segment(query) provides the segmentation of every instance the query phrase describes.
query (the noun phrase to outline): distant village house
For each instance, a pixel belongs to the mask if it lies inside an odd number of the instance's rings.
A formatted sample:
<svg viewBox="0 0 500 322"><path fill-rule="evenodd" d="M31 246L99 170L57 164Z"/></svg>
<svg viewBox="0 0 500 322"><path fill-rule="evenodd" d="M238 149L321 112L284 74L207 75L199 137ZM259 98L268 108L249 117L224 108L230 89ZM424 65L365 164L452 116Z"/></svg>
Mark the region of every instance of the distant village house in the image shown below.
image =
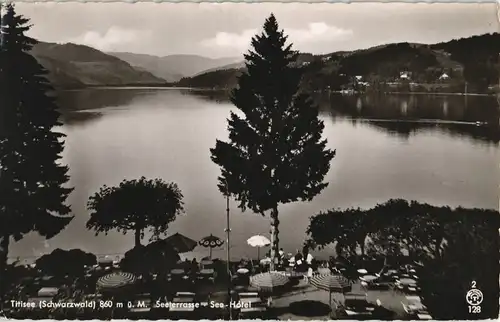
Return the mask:
<svg viewBox="0 0 500 322"><path fill-rule="evenodd" d="M400 79L407 80L411 79L410 78L410 73L408 72L401 72L400 75Z"/></svg>
<svg viewBox="0 0 500 322"><path fill-rule="evenodd" d="M439 77L439 80L443 81L444 80L448 80L450 77L448 74L444 73Z"/></svg>

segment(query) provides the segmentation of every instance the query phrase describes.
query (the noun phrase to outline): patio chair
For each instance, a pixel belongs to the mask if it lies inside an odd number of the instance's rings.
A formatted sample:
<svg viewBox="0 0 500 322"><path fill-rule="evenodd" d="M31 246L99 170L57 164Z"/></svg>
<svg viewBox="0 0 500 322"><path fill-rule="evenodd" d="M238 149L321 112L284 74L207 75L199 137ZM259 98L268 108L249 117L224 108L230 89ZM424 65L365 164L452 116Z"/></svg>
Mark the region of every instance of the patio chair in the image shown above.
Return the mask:
<svg viewBox="0 0 500 322"><path fill-rule="evenodd" d="M390 290L391 288L392 283L386 282L375 282L371 284L369 288L373 290Z"/></svg>
<svg viewBox="0 0 500 322"><path fill-rule="evenodd" d="M42 287L38 292L38 296L41 297L53 297L58 294L59 290L58 288L54 287Z"/></svg>
<svg viewBox="0 0 500 322"><path fill-rule="evenodd" d="M135 303L137 303L136 307L130 308L129 312L133 314L141 314L150 312L152 308L152 304L151 295L149 294L140 294L135 297Z"/></svg>
<svg viewBox="0 0 500 322"><path fill-rule="evenodd" d="M417 318L420 320L431 320L433 319L431 315L430 315L426 312L420 312L418 313L417 314Z"/></svg>
<svg viewBox="0 0 500 322"><path fill-rule="evenodd" d="M205 281L213 283L215 283L216 273L214 269L204 269L199 272L198 271L197 280L200 281ZM231 278L232 280L232 277Z"/></svg>
<svg viewBox="0 0 500 322"><path fill-rule="evenodd" d="M172 302L173 303L195 303L196 295L195 293L191 292L177 292ZM193 307L181 308L183 307L174 307L169 309L170 312L174 312L185 313L194 312L195 309L193 305Z"/></svg>
<svg viewBox="0 0 500 322"><path fill-rule="evenodd" d="M365 312L369 311L374 307L373 304L369 303L367 299L367 294L365 293L348 293L344 295L345 300L344 304L347 310L352 311L357 313L361 312Z"/></svg>
<svg viewBox="0 0 500 322"><path fill-rule="evenodd" d="M406 313L411 314L416 314L420 312L425 312L426 308L422 303L420 297L415 295L409 295L405 297L408 303L407 305L402 302L403 307Z"/></svg>
<svg viewBox="0 0 500 322"><path fill-rule="evenodd" d="M260 298L260 296L258 292L242 292L238 293L239 300L243 299L254 298Z"/></svg>
<svg viewBox="0 0 500 322"><path fill-rule="evenodd" d="M240 309L238 315L239 319L263 319L267 316L268 310L266 306L252 306L254 307L244 308Z"/></svg>
<svg viewBox="0 0 500 322"><path fill-rule="evenodd" d="M407 314L411 314L413 313L408 307L405 303L401 302L403 309Z"/></svg>
<svg viewBox="0 0 500 322"><path fill-rule="evenodd" d="M262 297L258 292L239 292L238 295L238 299L242 306L239 310L239 319L255 319L264 318L267 312L268 306L269 301L265 301Z"/></svg>

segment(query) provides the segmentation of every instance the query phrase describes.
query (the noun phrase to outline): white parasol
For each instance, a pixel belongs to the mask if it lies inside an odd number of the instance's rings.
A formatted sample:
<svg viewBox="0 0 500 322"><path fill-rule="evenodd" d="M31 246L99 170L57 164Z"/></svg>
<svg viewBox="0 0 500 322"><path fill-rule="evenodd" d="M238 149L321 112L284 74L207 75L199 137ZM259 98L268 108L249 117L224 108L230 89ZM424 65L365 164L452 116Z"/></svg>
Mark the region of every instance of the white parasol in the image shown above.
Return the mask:
<svg viewBox="0 0 500 322"><path fill-rule="evenodd" d="M251 246L252 247L257 247L258 249L258 261L260 258L260 248L263 247L270 245L270 240L264 236L260 235L256 235L251 237L247 240L247 244Z"/></svg>

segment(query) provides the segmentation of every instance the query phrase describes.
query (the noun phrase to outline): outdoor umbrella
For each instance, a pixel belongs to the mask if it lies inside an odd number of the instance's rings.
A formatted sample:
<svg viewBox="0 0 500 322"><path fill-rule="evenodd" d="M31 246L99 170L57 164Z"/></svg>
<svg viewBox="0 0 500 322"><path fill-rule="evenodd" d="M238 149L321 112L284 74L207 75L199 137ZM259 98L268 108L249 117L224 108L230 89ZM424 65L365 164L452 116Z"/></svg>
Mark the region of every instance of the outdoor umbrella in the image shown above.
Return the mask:
<svg viewBox="0 0 500 322"><path fill-rule="evenodd" d="M324 275L319 275L315 276L310 279L310 283L314 286L319 289L325 290L329 292L329 303L331 307L331 297L332 293L340 293L344 294L346 292L351 290L351 284L348 279L341 275L335 275L328 274Z"/></svg>
<svg viewBox="0 0 500 322"><path fill-rule="evenodd" d="M275 272L268 272L259 274L250 277L250 285L257 288L261 291L271 292L284 286L289 282L289 278L283 274Z"/></svg>
<svg viewBox="0 0 500 322"><path fill-rule="evenodd" d="M211 234L212 235L203 238L198 242L200 246L207 247L210 249L210 259L212 259L212 249L218 247L222 246L224 243L224 241L218 237L214 236Z"/></svg>
<svg viewBox="0 0 500 322"><path fill-rule="evenodd" d="M266 246L270 245L270 240L264 236L260 235L256 235L251 237L247 240L248 245L249 245L252 247L257 247L258 249L258 261L260 258L260 248Z"/></svg>
<svg viewBox="0 0 500 322"><path fill-rule="evenodd" d="M134 274L131 273L121 272L118 273L114 273L103 276L97 281L97 287L102 290L110 291L122 288L123 287L132 284L137 280Z"/></svg>
<svg viewBox="0 0 500 322"><path fill-rule="evenodd" d="M183 235L178 233L174 233L176 234L167 237L164 241L169 243L178 253L185 253L191 251L196 247L198 243L194 240Z"/></svg>

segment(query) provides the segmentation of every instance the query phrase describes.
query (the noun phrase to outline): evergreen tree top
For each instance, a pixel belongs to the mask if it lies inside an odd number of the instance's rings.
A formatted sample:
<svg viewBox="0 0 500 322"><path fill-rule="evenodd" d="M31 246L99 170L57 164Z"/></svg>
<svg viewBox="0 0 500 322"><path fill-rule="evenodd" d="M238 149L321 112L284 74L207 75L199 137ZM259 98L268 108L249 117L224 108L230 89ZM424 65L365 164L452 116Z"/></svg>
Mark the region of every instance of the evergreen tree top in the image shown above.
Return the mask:
<svg viewBox="0 0 500 322"><path fill-rule="evenodd" d="M298 55L298 52L292 50L292 43L285 47L288 37L284 33L284 31L279 29L279 25L273 13L267 18L264 24L262 33L253 37L251 41L251 44L254 50L250 50L249 53L244 55L247 69L252 67L263 60L282 68L295 61Z"/></svg>
<svg viewBox="0 0 500 322"><path fill-rule="evenodd" d="M55 131L54 127L59 126L59 113L53 97L47 95L52 88L46 77L47 72L29 52L37 41L24 34L30 29L29 20L17 14L12 3L1 7L3 14L0 27L2 44L0 48L0 222L0 232L17 240L25 234L35 231L49 238L55 235L71 221L71 209L65 202L72 189L65 186L69 180L68 167L60 164L61 154L64 148L63 134Z"/></svg>
<svg viewBox="0 0 500 322"><path fill-rule="evenodd" d="M9 3L10 4L5 5L3 11L6 13L1 16L0 24L1 23L1 45L2 50L13 51L30 51L34 45L38 43L38 41L25 35L25 34L32 26L28 24L29 20L21 15L17 15L15 11L14 5ZM1 4L0 8L2 8Z"/></svg>
<svg viewBox="0 0 500 322"><path fill-rule="evenodd" d="M252 38L252 49L245 55L247 70L238 78L238 87L232 91L231 101L244 115L232 113L228 121L229 142L217 141L215 148L211 150L213 161L221 167L222 175L219 179L219 189L226 194L228 185L230 195L235 195L242 209L247 207L258 213L272 209L276 209L277 205L300 200L310 200L324 189L328 185L322 181L329 169L329 165L335 153L326 148L327 141L322 139L323 123L318 117L319 110L309 96L299 90L303 70L296 63L298 54L287 41L287 37L280 28L273 13L264 24L262 33Z"/></svg>

